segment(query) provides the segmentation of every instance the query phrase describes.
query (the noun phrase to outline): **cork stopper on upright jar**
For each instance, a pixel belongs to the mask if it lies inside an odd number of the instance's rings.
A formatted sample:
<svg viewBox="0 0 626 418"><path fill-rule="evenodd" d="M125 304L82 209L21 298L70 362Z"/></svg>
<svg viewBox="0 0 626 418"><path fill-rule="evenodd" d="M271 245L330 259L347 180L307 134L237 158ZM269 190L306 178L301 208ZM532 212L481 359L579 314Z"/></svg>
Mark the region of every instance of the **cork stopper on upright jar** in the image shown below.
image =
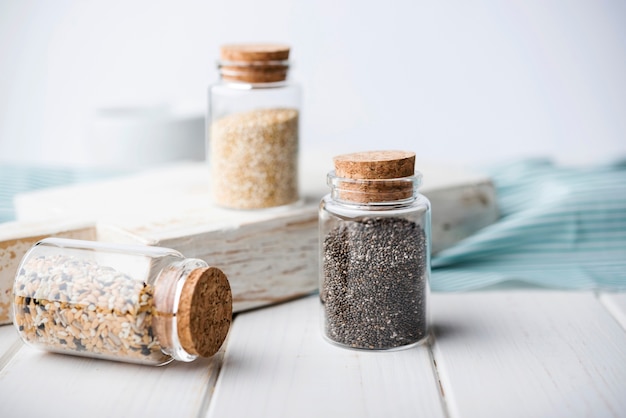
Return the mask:
<svg viewBox="0 0 626 418"><path fill-rule="evenodd" d="M329 179L333 192L338 200L357 203L392 202L411 198L415 195L416 184L420 178L415 176L415 153L407 151L369 151L336 156L334 160L335 171L333 177Z"/></svg>
<svg viewBox="0 0 626 418"><path fill-rule="evenodd" d="M288 70L289 66L288 62L290 50L289 46L281 44L265 43L251 43L247 44L231 44L222 46L220 52L220 63L219 68L222 79L230 81L235 81L253 83L266 83L277 82L286 80Z"/></svg>

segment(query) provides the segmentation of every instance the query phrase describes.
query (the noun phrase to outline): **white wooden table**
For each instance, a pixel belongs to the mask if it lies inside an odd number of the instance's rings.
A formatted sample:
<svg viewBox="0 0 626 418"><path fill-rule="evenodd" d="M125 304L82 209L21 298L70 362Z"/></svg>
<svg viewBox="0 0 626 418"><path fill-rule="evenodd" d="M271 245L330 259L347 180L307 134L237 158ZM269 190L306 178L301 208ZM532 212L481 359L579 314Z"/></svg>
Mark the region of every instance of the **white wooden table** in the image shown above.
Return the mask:
<svg viewBox="0 0 626 418"><path fill-rule="evenodd" d="M237 315L224 350L212 359L155 368L45 353L21 344L12 326L0 326L0 417L415 417L626 417L626 293L561 292L532 289L519 289L432 295L433 341L428 345L395 352L367 352L342 349L324 342L320 333L317 296L313 296Z"/></svg>

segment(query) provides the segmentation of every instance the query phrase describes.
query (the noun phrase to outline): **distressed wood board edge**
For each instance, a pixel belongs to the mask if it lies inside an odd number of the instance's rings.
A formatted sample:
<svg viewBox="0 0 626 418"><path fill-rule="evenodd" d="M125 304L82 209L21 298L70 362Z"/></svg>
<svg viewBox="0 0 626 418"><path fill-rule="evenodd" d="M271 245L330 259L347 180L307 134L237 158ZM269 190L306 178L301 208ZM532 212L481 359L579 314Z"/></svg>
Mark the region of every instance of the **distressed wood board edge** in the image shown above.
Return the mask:
<svg viewBox="0 0 626 418"><path fill-rule="evenodd" d="M0 224L0 324L7 324L11 322L11 295L14 278L20 262L25 253L38 241L47 237L59 237L92 240L96 240L96 232L95 225L90 222L70 222L66 221L46 222L23 222L18 221Z"/></svg>
<svg viewBox="0 0 626 418"><path fill-rule="evenodd" d="M425 192L424 195L430 200L432 208L432 252L436 253L452 246L483 228L496 222L500 216L495 187L492 181L488 179L480 182Z"/></svg>
<svg viewBox="0 0 626 418"><path fill-rule="evenodd" d="M199 232L193 235L175 236L157 241L155 245L171 248L179 251L187 257L199 258L224 271L229 279L233 293L233 308L235 313L278 303L308 295L317 290L318 282L318 242L317 213L300 212L297 214L268 220L251 224L238 228Z"/></svg>
<svg viewBox="0 0 626 418"><path fill-rule="evenodd" d="M101 223L97 223L95 227L95 239L100 242L124 244L131 244L155 246L158 245L158 240L143 237L125 229L111 224Z"/></svg>

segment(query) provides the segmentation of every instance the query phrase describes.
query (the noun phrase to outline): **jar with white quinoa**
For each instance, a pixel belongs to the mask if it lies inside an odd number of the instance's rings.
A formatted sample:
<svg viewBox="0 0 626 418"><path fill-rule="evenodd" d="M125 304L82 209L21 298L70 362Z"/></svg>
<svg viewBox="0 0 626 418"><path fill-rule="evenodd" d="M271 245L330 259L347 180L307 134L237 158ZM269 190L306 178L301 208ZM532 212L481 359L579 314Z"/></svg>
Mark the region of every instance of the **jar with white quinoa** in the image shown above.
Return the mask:
<svg viewBox="0 0 626 418"><path fill-rule="evenodd" d="M215 205L236 209L262 209L292 204L299 201L298 178L299 123L301 94L299 85L288 80L290 46L275 44L233 44L221 46L219 66L220 80L209 88L207 124L207 145L212 197Z"/></svg>
<svg viewBox="0 0 626 418"><path fill-rule="evenodd" d="M53 352L152 365L162 365L174 360L190 362L198 357L209 357L217 352L225 339L232 320L232 296L228 280L222 271L198 259L185 258L177 251L160 247L118 245L67 239L47 238L35 244L23 258L16 274L13 290L13 322L24 342L34 347Z"/></svg>

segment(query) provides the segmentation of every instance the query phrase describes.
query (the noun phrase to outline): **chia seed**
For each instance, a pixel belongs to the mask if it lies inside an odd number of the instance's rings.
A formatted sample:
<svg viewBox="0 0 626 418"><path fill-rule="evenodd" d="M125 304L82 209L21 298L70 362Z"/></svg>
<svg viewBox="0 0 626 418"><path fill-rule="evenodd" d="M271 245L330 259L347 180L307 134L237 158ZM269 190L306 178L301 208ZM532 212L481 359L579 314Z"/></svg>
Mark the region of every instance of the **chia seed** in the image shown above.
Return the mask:
<svg viewBox="0 0 626 418"><path fill-rule="evenodd" d="M325 236L322 245L322 265L323 273L320 296L325 316L325 335L334 342L355 348L368 349L388 349L413 344L427 336L426 302L427 298L427 241L425 231L419 224L399 217L369 217L352 221L343 221Z"/></svg>

